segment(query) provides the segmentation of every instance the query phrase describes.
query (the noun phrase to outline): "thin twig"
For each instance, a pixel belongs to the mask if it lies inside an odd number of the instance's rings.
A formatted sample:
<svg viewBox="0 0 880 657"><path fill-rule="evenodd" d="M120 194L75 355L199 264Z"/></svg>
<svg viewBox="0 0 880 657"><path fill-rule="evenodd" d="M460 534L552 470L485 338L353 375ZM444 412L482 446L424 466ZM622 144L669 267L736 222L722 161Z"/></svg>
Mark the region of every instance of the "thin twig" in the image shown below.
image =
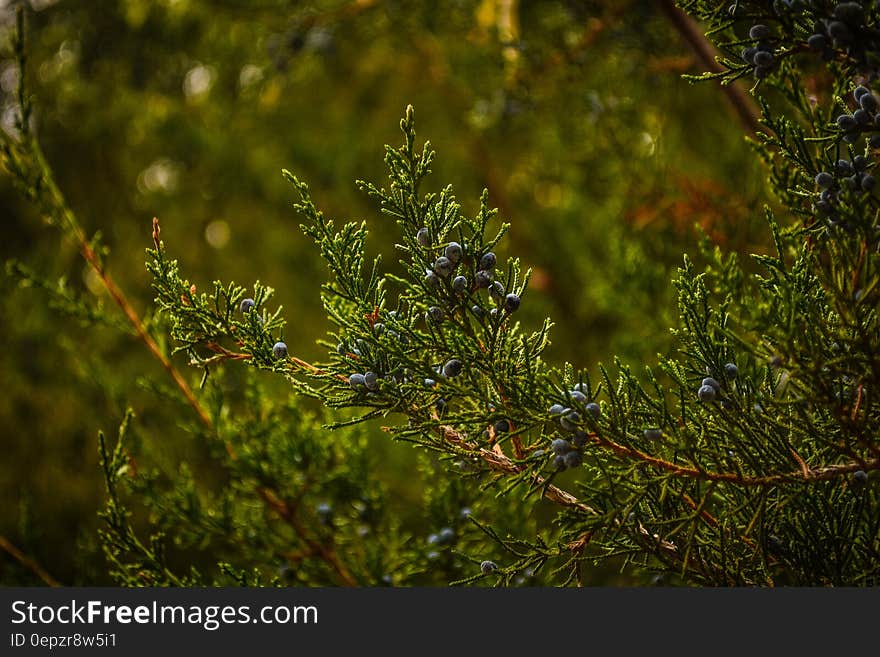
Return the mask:
<svg viewBox="0 0 880 657"><path fill-rule="evenodd" d="M43 582L52 587L62 587L63 585L57 580L33 558L27 555L4 536L0 534L0 548L10 555L20 563L39 577Z"/></svg>
<svg viewBox="0 0 880 657"><path fill-rule="evenodd" d="M689 16L676 6L674 0L660 0L657 5L692 49L703 67L707 70L713 72L720 72L724 70L716 59L717 53L712 45L706 39L698 24ZM744 128L754 137L761 131L761 125L759 121L759 113L754 102L743 89L735 84L728 84L720 86Z"/></svg>
<svg viewBox="0 0 880 657"><path fill-rule="evenodd" d="M711 481L727 482L745 486L762 486L767 487L789 482L825 481L860 470L880 469L880 458L869 461L802 469L797 471L773 474L759 477L747 477L737 473L713 472L681 465L647 454L636 449L621 445L609 439L590 433L589 438L593 443L609 449L619 456L642 461L676 475Z"/></svg>
<svg viewBox="0 0 880 657"><path fill-rule="evenodd" d="M332 567L344 585L354 587L357 583L333 549L308 536L299 518L289 504L279 499L268 489L262 487L257 490L262 500L280 516L285 519L306 544L311 554L316 554Z"/></svg>

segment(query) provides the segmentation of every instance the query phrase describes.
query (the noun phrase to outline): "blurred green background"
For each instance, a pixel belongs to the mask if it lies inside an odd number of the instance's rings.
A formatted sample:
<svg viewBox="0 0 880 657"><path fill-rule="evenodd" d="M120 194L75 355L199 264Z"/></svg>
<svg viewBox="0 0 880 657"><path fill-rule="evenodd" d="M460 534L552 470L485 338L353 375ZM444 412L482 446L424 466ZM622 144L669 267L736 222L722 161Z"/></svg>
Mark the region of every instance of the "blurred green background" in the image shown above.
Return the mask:
<svg viewBox="0 0 880 657"><path fill-rule="evenodd" d="M284 336L293 353L305 359L322 358L317 341L328 327L320 305L319 286L326 271L314 247L302 236L282 167L308 182L319 207L333 219L365 219L374 230L371 247L394 262L390 223L354 185L356 178L384 182L383 145L400 143L398 122L407 104L415 106L417 132L438 150L430 189L452 184L466 212L475 212L482 187L512 230L499 255L516 254L535 274L519 318L532 329L547 315L555 320L548 361L589 368L618 356L637 367L674 348L668 329L676 323L672 280L685 252L697 258L697 224L731 250L748 254L761 242L759 208L766 194L760 168L723 93L713 84L690 86L680 75L704 70L658 2L643 0L604 2L498 0L285 2L281 0L31 0L28 76L35 98L35 127L62 189L89 234L99 231L110 250L107 267L143 316L152 314L150 282L143 264L154 215L160 218L166 244L201 290L217 279L271 284L289 322ZM137 340L109 327L83 324L54 308L47 293L5 274L0 277L0 372L4 393L0 399L0 533L68 584L108 584L95 535L103 490L96 455L97 431L112 433L130 403L173 463L186 448L175 440L188 409L151 392L148 381L165 381L163 371ZM1 257L16 260L52 280L65 277L70 290L117 317L116 310L70 241L44 222L0 175ZM389 483L398 489L401 514L417 520L420 496L411 476L412 448L392 443L373 426ZM3 127L10 128L18 71L8 46L13 21L12 2L0 2ZM33 574L0 551L0 584L40 584ZM179 363L196 386L199 375Z"/></svg>

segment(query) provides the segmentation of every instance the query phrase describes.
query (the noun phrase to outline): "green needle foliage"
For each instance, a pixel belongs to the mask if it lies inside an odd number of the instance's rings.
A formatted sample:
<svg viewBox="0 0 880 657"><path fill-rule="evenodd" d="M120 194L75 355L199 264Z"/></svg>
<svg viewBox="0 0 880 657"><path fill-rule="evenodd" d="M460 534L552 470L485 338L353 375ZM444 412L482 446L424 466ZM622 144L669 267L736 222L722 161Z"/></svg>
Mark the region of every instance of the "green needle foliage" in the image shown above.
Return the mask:
<svg viewBox="0 0 880 657"><path fill-rule="evenodd" d="M320 358L311 363L297 356L296 324L272 303L271 287L218 281L199 293L155 224L147 261L159 313L153 333L203 373L198 396L179 383L177 391L201 418L186 428L203 450L174 470L138 471L139 422L127 413L114 447L101 435L100 454L108 496L101 541L118 583L130 585L254 584L331 584L589 585L606 564L645 581L704 586L876 586L880 581L880 408L876 392L880 387L880 228L873 170L880 143L880 103L873 93L880 53L880 11L873 2L784 2L681 2L722 52L718 70L692 80L749 81L762 113L754 144L756 166L767 166L774 196L760 212L768 228L767 245L745 262L705 237L699 258L685 256L674 283L678 299L677 352L637 369L618 358L590 369L545 361L553 322L520 325L520 309L531 302L529 267L505 250L508 230L485 189L479 199L459 202L450 186L429 188L435 155L430 143L418 144L412 106L400 122L403 144L385 149L387 183L357 182L376 210L370 221L338 223L319 210L305 181L285 169L302 229L328 267L320 297L329 322ZM378 424L387 436L420 449L412 468L423 477L424 511L436 528L426 539L407 531L390 491L374 478L382 469L366 432ZM4 139L4 164L26 193L69 233L80 234L27 127L27 94L22 90L17 136ZM388 265L367 250L376 238L395 248L399 261ZM283 377L291 394L279 398L266 395L266 380ZM208 573L193 566L196 554L212 555ZM137 508L148 513L136 527Z"/></svg>

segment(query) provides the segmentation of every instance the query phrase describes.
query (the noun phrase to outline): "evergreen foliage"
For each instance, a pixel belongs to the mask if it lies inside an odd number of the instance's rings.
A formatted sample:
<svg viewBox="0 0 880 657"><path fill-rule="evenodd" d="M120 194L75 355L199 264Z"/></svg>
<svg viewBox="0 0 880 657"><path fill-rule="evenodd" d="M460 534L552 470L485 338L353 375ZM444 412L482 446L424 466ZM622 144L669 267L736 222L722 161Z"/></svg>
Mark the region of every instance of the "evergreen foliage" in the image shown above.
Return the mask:
<svg viewBox="0 0 880 657"><path fill-rule="evenodd" d="M101 541L118 583L129 585L249 584L460 585L590 584L604 563L644 582L714 586L876 586L880 572L880 442L880 325L880 234L873 174L880 133L876 96L880 11L875 3L778 1L680 2L722 51L718 70L690 78L732 85L747 77L762 113L754 144L757 166L767 167L774 196L761 211L769 234L767 246L745 261L704 237L701 252L684 258L673 285L677 296L676 350L638 368L618 357L590 368L545 360L554 323L520 321L534 297L526 255L508 254L509 224L490 203L490 188L468 203L428 177L438 165L431 143L419 143L410 105L400 122L403 144L385 149L386 182L357 182L375 209L369 220L342 222L326 218L300 175L284 170L303 231L326 264L328 276L319 293L329 323L317 360L298 357L297 323L271 302L275 290L261 283L193 283L155 218L147 258L158 314L148 331L103 268L100 243L87 237L61 194L32 131L25 74L21 75L16 132L3 140L4 165L32 202L76 242L135 332L171 375L177 389L164 391L187 405L186 431L208 451L171 469L140 472L136 454L147 432L129 410L113 446L100 436L100 458L108 495ZM390 492L372 474L382 471L366 432L378 423L388 437L419 448L418 469L425 477L424 510L436 529L423 539L402 526ZM179 352L202 374L199 392L192 391L172 361ZM389 264L369 250L376 238L393 244L398 261ZM265 377L284 378L290 394L266 396ZM210 553L215 565L201 571L184 557ZM138 508L148 510L149 537L132 522ZM61 285L54 293L60 307L80 308ZM15 41L21 71L25 71L23 40ZM100 321L103 312L76 313L84 321ZM209 473L211 482L198 481L193 468ZM178 548L173 560L167 556L169 540Z"/></svg>

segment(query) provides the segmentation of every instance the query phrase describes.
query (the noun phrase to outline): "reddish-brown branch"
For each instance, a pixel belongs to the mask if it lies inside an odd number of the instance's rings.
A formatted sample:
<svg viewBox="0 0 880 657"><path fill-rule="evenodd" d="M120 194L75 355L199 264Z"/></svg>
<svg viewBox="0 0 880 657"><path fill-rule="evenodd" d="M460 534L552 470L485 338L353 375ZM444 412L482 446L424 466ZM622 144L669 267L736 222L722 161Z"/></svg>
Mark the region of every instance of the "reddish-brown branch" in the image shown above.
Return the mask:
<svg viewBox="0 0 880 657"><path fill-rule="evenodd" d="M0 535L0 548L6 552L21 564L40 578L43 582L52 587L59 587L64 586L59 582L34 559L28 556L4 536Z"/></svg>
<svg viewBox="0 0 880 657"><path fill-rule="evenodd" d="M724 70L716 59L717 53L712 45L708 42L699 26L695 21L676 6L674 0L660 0L658 6L689 45L705 70L712 72L720 72ZM734 83L720 86L744 128L753 136L762 130L759 120L759 112L754 102L746 92L738 85Z"/></svg>
<svg viewBox="0 0 880 657"><path fill-rule="evenodd" d="M161 350L153 339L148 333L138 315L123 293L105 270L91 247L81 234L77 236L80 240L80 250L84 258L99 278L108 293L126 317L140 339L171 377L189 405L193 408L203 425L210 429L213 423L202 406L195 397L190 387L179 372Z"/></svg>
<svg viewBox="0 0 880 657"><path fill-rule="evenodd" d="M759 477L746 477L736 473L718 473L685 466L654 457L638 450L621 445L592 433L588 435L593 443L609 449L619 456L639 460L679 476L683 476L712 481L728 482L746 486L771 486L786 482L809 481L824 481L862 469L880 469L880 458L869 461L827 466L811 469L801 460L804 469L795 472L781 473ZM795 453L796 458L801 458Z"/></svg>
<svg viewBox="0 0 880 657"><path fill-rule="evenodd" d="M337 574L342 584L346 586L357 586L357 582L339 559L335 551L331 548L310 537L302 524L300 519L287 503L281 500L265 487L259 487L258 493L262 500L290 525L307 546L311 554L319 555Z"/></svg>

